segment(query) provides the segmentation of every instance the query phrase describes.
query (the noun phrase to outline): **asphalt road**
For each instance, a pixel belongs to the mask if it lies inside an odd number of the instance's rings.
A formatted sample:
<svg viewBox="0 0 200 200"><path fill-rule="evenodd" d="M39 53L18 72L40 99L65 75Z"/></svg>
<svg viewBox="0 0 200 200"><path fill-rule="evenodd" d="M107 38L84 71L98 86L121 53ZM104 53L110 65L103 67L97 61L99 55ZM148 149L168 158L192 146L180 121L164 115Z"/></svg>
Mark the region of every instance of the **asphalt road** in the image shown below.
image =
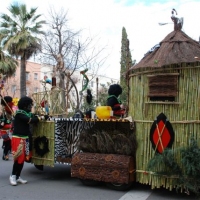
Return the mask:
<svg viewBox="0 0 200 200"><path fill-rule="evenodd" d="M4 161L0 159L0 200L59 200L63 199L68 200L169 200L167 199L174 200L178 199L185 200L189 200L196 199L194 195L189 196L185 194L176 193L175 191L171 192L165 189L159 189L151 190L149 186L138 184L133 184L131 190L127 191L117 191L109 189L105 184L93 187L85 186L78 179L70 177L70 166L68 165L56 164L54 168L50 167L45 167L43 172L35 168L33 164L25 163L24 168L22 172L21 177L28 180L28 183L24 185L20 184L16 186L11 186L8 179L12 169L13 162L11 156L9 161ZM2 158L1 141L3 140L0 140L0 155Z"/></svg>

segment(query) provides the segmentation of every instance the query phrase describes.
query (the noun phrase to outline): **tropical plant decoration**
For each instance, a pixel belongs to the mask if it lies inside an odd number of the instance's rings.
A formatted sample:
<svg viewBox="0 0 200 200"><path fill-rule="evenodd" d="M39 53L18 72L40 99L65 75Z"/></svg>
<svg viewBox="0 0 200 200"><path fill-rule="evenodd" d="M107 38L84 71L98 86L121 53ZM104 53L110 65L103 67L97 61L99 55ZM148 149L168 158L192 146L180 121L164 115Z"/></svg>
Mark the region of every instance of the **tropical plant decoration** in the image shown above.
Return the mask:
<svg viewBox="0 0 200 200"><path fill-rule="evenodd" d="M175 149L165 149L162 154L157 153L149 162L147 167L147 171L152 171L156 175L161 176L165 176L168 178L172 178L173 180L173 184L176 188L177 190L181 188L184 188L186 193L189 194L192 192L199 196L200 194L200 149L197 143L197 142L198 141L193 138L192 137L189 141L189 145L187 147L183 147ZM178 161L177 157L179 157L180 155L180 160Z"/></svg>

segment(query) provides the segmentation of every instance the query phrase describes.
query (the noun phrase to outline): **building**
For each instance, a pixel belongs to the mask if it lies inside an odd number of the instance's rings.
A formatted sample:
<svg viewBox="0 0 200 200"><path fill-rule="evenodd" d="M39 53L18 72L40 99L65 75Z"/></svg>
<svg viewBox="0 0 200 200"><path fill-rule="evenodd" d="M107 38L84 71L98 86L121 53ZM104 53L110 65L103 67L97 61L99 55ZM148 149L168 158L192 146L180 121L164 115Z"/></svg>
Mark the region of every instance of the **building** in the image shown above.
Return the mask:
<svg viewBox="0 0 200 200"><path fill-rule="evenodd" d="M31 96L32 94L36 92L41 91L42 86L41 81L41 64L36 63L28 61L26 67L26 92L27 96ZM5 83L4 87L2 92L3 96L7 95L17 98L21 97L20 96L20 62L14 75L6 80Z"/></svg>

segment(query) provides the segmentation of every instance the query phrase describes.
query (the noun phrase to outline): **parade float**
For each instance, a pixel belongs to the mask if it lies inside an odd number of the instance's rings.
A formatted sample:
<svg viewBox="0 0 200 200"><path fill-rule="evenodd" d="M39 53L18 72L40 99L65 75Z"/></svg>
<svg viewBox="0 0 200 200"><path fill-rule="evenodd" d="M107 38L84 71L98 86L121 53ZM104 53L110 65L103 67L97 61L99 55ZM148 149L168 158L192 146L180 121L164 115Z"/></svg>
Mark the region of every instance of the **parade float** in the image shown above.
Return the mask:
<svg viewBox="0 0 200 200"><path fill-rule="evenodd" d="M174 30L170 33L157 45L148 52L141 61L130 69L128 73L130 90L129 97L129 118L115 119L109 117L92 119L84 118L72 118L54 117L52 121L41 122L33 131L33 157L32 162L37 165L52 166L56 163L65 164L71 164L71 176L78 178L85 184L93 185L99 182L105 182L114 189L124 190L129 188L133 182L151 185L152 189L163 187L171 190L178 187L189 193L191 182L195 185L196 189L195 191L199 191L199 162L198 160L200 153L198 137L200 128L199 102L200 66L200 47L199 43L191 38L182 31L182 21L172 17L174 24ZM56 93L52 90L48 100L54 107L59 106L56 100L60 99L58 90ZM37 95L35 98L38 108L44 97ZM37 145L41 142L45 150ZM192 170L188 167L192 164ZM49 112L53 115L53 110ZM55 112L55 116L59 113Z"/></svg>
<svg viewBox="0 0 200 200"><path fill-rule="evenodd" d="M135 162L136 142L134 132L134 123L128 118L115 119L112 115L112 110L110 106L100 106L96 107L95 118L82 117L76 114L72 117L67 118L62 116L64 112L61 107L61 93L59 88L53 87L48 91L44 85L46 91L33 94L33 99L35 103L35 113L39 115L43 114L47 114L47 110L45 108L45 102L48 102L49 106L48 113L51 117L51 120L45 121L41 121L38 125L33 127L33 133L32 137L33 141L32 150L33 151L32 162L36 167L41 166L49 166L54 167L55 164L71 164L71 176L79 178L85 185L96 185L101 182L106 182L110 187L122 190L130 187L134 180ZM84 84L82 91L87 88Z"/></svg>

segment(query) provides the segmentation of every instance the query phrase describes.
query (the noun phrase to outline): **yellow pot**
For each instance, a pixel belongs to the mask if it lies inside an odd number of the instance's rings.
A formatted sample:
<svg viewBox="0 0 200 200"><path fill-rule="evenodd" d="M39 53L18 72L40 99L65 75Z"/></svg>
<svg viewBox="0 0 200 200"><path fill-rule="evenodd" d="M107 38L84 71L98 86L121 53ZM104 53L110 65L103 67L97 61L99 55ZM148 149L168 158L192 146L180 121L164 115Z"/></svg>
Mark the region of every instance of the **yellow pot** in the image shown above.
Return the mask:
<svg viewBox="0 0 200 200"><path fill-rule="evenodd" d="M97 107L96 108L96 114L97 118L102 119L109 119L111 115L112 108L109 106L99 106Z"/></svg>

